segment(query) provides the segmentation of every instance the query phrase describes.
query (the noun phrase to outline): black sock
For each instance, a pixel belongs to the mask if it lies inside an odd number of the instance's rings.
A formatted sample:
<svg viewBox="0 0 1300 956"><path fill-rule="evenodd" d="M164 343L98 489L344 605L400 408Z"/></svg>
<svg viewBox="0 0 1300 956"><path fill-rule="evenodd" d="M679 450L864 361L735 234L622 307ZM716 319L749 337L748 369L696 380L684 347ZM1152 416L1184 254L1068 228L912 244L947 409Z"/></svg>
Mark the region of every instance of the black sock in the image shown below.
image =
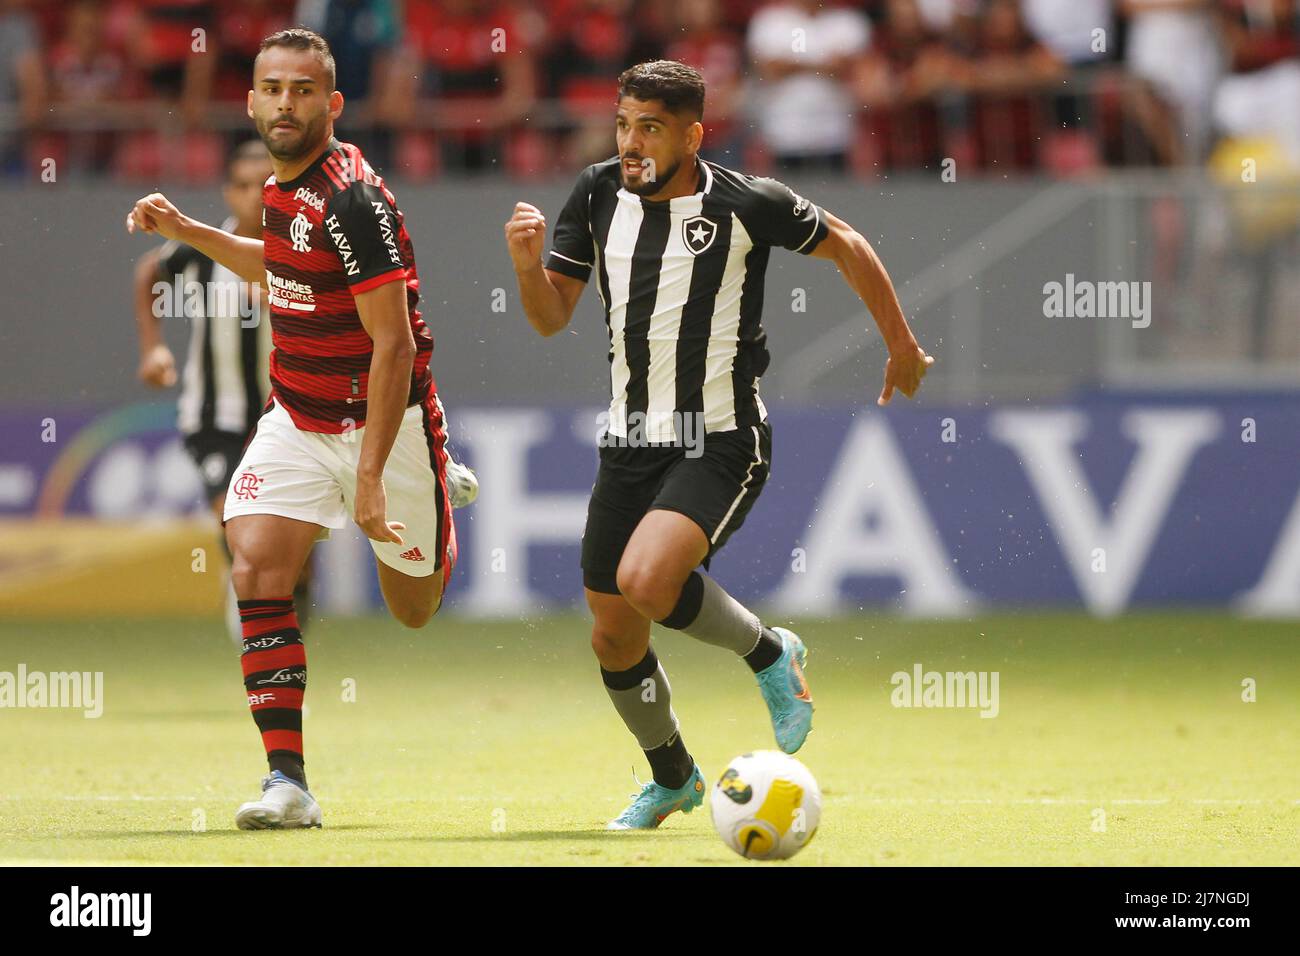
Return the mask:
<svg viewBox="0 0 1300 956"><path fill-rule="evenodd" d="M270 772L279 771L299 782L307 790L307 782L304 765L299 756L285 752L275 752L267 758Z"/></svg>
<svg viewBox="0 0 1300 956"><path fill-rule="evenodd" d="M783 643L780 637L769 628L764 627L757 643L753 650L742 657L751 670L756 673L769 667L779 659L783 651Z"/></svg>
<svg viewBox="0 0 1300 956"><path fill-rule="evenodd" d="M671 789L679 789L689 780L694 768L694 761L686 749L679 733L675 733L668 741L656 748L644 751L652 769L654 781L661 786Z"/></svg>

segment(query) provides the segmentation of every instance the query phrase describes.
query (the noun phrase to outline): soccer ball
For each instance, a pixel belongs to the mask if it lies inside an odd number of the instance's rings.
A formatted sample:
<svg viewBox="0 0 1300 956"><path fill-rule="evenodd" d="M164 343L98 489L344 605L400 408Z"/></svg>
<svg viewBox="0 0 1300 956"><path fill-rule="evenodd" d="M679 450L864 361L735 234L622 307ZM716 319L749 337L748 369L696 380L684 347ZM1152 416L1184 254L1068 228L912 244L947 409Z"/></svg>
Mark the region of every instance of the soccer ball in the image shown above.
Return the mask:
<svg viewBox="0 0 1300 956"><path fill-rule="evenodd" d="M800 761L782 752L767 750L744 754L732 760L711 791L710 804L714 826L725 843L738 854L751 859L785 859L793 856L813 838L819 822L821 805L820 789L812 774Z"/></svg>

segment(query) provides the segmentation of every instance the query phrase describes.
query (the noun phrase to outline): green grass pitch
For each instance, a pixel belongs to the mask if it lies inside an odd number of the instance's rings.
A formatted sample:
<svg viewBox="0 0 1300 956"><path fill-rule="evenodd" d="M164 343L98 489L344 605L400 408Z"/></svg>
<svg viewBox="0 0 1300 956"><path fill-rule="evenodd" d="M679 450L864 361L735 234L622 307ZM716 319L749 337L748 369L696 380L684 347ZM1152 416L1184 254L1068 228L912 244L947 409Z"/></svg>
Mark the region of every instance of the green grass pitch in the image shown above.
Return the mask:
<svg viewBox="0 0 1300 956"><path fill-rule="evenodd" d="M308 635L307 769L325 815L323 831L242 833L232 826L235 807L255 795L265 760L243 697L237 656L217 621L0 622L0 671L104 671L104 716L94 720L70 710L0 709L0 862L147 864L754 864L739 860L715 837L707 810L672 817L657 833L608 834L602 828L649 772L601 687L583 617L556 616L490 625L443 617L417 633L381 618L320 620ZM793 865L1031 864L1062 865L1300 864L1300 790L1295 773L1300 745L1300 664L1294 626L1188 613L1135 615L1105 622L1068 614L1003 615L949 622L917 622L875 615L795 624L810 647L808 675L818 708L814 730L800 755L824 788L821 830ZM739 752L773 746L765 710L748 669L728 654L672 632L655 634L687 743L710 780ZM920 662L927 670L998 671L1001 713L989 720L970 709L904 709L891 706L890 675ZM1241 700L1245 678L1256 681L1257 702ZM355 702L342 699L348 680L355 682Z"/></svg>

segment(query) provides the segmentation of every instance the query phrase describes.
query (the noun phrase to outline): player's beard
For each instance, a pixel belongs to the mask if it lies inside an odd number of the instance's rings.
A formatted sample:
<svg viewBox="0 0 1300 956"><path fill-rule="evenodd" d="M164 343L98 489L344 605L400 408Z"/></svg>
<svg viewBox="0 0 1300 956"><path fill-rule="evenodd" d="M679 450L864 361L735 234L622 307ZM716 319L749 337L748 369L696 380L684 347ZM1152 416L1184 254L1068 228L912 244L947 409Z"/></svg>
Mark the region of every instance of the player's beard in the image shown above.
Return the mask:
<svg viewBox="0 0 1300 956"><path fill-rule="evenodd" d="M277 116L267 122L259 118L256 123L258 132L269 152L274 158L282 162L291 162L307 155L319 146L323 140L327 117L323 115L303 123L295 119L290 121L297 124L298 138L273 138L271 134L276 123L282 122L284 118Z"/></svg>
<svg viewBox="0 0 1300 956"><path fill-rule="evenodd" d="M622 168L622 162L626 159L635 159L640 158L643 164L642 169L645 169L643 157L636 157L620 157L620 169L623 186L629 192L635 195L645 197L652 196L662 189L666 183L674 177L680 168L681 160L679 160L662 173L656 169L655 174L655 179L651 181L643 181L638 185L634 186L630 184L626 173Z"/></svg>

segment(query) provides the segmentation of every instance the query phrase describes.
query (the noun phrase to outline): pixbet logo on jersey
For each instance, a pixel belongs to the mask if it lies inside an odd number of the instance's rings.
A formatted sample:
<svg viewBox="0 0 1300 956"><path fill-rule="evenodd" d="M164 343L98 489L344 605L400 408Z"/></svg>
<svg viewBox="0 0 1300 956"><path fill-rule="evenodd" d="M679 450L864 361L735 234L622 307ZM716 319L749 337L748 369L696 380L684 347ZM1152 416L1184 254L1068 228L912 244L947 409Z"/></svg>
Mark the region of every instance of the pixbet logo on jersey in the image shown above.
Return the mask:
<svg viewBox="0 0 1300 956"><path fill-rule="evenodd" d="M323 213L325 208L325 200L313 191L306 187L299 187L294 195L294 200L303 202L318 211Z"/></svg>

